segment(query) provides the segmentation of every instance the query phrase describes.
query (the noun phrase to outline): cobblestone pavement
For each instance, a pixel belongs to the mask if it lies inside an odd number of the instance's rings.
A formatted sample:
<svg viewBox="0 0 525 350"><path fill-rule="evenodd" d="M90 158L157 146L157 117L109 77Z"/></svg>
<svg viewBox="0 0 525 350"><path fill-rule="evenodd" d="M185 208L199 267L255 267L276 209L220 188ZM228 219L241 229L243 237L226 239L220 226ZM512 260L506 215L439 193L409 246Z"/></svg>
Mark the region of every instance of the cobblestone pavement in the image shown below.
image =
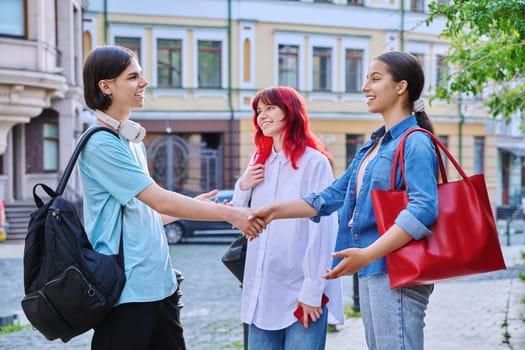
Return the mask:
<svg viewBox="0 0 525 350"><path fill-rule="evenodd" d="M476 350L525 349L525 306L522 301L525 297L525 283L518 278L520 273L525 273L525 265L520 253L525 251L525 245L519 244L503 248L508 270L500 271L436 284L435 290L431 297L426 320L425 337L427 350ZM243 349L243 333L239 318L240 287L219 260L226 247L225 245L178 245L171 248L175 266L184 272L185 280L182 285L185 306L182 313L188 350L201 350ZM23 295L22 245L3 242L0 246L0 316L18 314L25 323L20 308L20 300ZM65 344L57 340L49 341L32 329L28 328L21 331L0 336L0 349L19 350L33 349L44 350L88 350L91 336L90 332L75 338ZM348 319L335 333L330 333L327 338L327 350L366 350L361 318ZM343 279L345 302L350 301L352 296L351 277ZM505 318L508 322L507 328L502 328ZM504 343L506 332L509 336L508 343Z"/></svg>
<svg viewBox="0 0 525 350"><path fill-rule="evenodd" d="M525 245L515 245L508 247L502 247L508 269L446 282L437 283L431 296L427 312L425 332L425 350L525 350L525 282L519 279L519 274L525 274L525 263L520 254L525 252ZM347 319L344 325L339 328L339 332L327 336L327 350L363 350L367 348L364 338L364 331L360 317L359 319ZM509 325L504 328L505 319ZM504 334L508 333L508 340Z"/></svg>
<svg viewBox="0 0 525 350"><path fill-rule="evenodd" d="M185 245L173 245L170 251L176 268L183 272L185 279L182 283L183 298L184 306L181 316L185 331L185 336L188 349L208 350L227 349L242 349L243 339L243 327L239 319L241 290L239 284L233 276L223 265L220 258L228 245ZM23 269L22 264L23 244L14 245L5 242L0 244L0 316L10 315L14 313L19 314L23 322L27 322L23 317L20 305L20 301L23 296ZM49 341L36 331L31 329L0 336L0 349L19 350L86 350L90 348L91 332L86 333L73 339L67 343L63 343L59 340Z"/></svg>

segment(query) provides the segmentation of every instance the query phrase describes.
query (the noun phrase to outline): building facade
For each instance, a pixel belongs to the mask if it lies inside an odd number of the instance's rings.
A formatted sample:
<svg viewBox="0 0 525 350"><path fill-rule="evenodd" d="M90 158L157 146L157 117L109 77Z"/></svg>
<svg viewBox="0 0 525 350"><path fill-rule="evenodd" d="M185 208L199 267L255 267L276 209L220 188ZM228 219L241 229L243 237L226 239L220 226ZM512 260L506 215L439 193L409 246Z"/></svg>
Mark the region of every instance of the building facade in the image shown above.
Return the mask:
<svg viewBox="0 0 525 350"><path fill-rule="evenodd" d="M222 181L210 183L230 188L248 161L253 150L250 100L258 89L275 85L289 85L299 90L305 99L314 129L334 155L334 170L337 177L345 170L356 149L381 122L380 116L368 114L360 88L365 78L368 62L375 56L387 50L403 50L413 53L421 60L427 79L424 99L429 100L444 69L443 60L447 52L447 43L438 37L443 24L438 21L430 26L425 25L427 1L376 0L372 1L263 1L259 0L227 1L150 1L146 3L99 0L90 2L85 17L85 47L107 44L120 44L135 50L139 57L150 86L145 108L134 113L134 118L147 126L151 139L178 136L216 150L223 166ZM481 101L462 99L461 104L433 101L428 111L434 122L437 133L469 173L485 172L490 194L495 199L498 186L495 121L488 117ZM189 167L189 174L205 174L209 169L200 168ZM189 186L202 185L201 181L185 181Z"/></svg>
<svg viewBox="0 0 525 350"><path fill-rule="evenodd" d="M78 39L82 36L82 12L87 3L82 0L5 0L0 3L0 99L0 198L8 203L32 199L32 188L35 183L44 182L52 185L56 184L57 174L64 169L80 129L78 122L84 106L81 87L82 42Z"/></svg>
<svg viewBox="0 0 525 350"><path fill-rule="evenodd" d="M33 183L43 181L52 185L64 168L78 135L94 118L93 112L85 108L82 97L81 64L90 50L103 44L120 44L136 52L149 84L144 108L133 112L133 119L144 125L148 131L146 142L152 176L166 188L191 193L217 188L231 188L253 152L251 99L259 89L276 85L287 85L295 88L304 96L313 128L334 156L334 170L336 177L343 173L358 148L381 123L380 115L368 114L361 89L370 59L388 50L408 51L418 57L425 71L426 83L423 99L429 102L446 67L443 62L449 44L438 36L444 23L426 24L428 0L287 0L160 0L138 1L100 0L3 0L0 4L0 49L14 54L0 56L0 182L6 202L31 199ZM515 203L523 187L523 133L519 131L519 122L509 126L488 116L481 99L462 98L448 102L433 100L427 111L439 136L469 174L484 172L493 206ZM70 185L79 192L79 183L74 178Z"/></svg>

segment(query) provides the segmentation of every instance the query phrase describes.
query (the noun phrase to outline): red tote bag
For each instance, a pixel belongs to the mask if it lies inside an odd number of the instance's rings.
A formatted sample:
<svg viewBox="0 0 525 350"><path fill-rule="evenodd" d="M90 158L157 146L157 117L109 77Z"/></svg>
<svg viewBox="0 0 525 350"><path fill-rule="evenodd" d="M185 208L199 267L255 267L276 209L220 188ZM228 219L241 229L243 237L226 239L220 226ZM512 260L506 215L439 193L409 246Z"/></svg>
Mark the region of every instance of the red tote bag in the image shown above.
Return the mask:
<svg viewBox="0 0 525 350"><path fill-rule="evenodd" d="M407 136L413 132L425 132L432 138L438 157L442 183L438 184L438 216L436 221L430 228L433 234L418 240L413 240L399 249L387 254L386 261L391 288L395 288L426 284L462 276L506 269L503 257L493 214L490 205L483 174L468 177L441 141L425 129L415 128L405 133L395 153L392 170L391 191L372 190L371 195L379 233L381 235L392 226L399 213L408 206L408 198L405 190L395 190L395 179L397 163L400 163L403 178L405 182L404 145ZM449 182L439 149L443 151L463 179Z"/></svg>

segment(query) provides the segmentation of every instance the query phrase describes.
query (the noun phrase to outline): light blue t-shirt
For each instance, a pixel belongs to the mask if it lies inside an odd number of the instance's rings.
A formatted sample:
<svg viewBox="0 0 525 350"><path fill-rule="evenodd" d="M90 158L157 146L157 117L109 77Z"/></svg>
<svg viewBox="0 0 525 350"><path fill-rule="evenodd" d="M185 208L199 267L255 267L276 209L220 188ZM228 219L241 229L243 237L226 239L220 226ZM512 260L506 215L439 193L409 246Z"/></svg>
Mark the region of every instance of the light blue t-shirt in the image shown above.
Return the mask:
<svg viewBox="0 0 525 350"><path fill-rule="evenodd" d="M84 225L90 241L96 251L107 254L114 254L118 252L122 220L124 225L123 233L125 270L127 280L117 305L130 302L145 302L161 300L173 294L176 288L176 280L169 255L169 250L160 215L135 197L139 193L154 182L148 172L145 147L142 143L134 144L106 132L98 132L92 136L79 156L78 165L84 193ZM124 218L121 220L121 208L124 204Z"/></svg>

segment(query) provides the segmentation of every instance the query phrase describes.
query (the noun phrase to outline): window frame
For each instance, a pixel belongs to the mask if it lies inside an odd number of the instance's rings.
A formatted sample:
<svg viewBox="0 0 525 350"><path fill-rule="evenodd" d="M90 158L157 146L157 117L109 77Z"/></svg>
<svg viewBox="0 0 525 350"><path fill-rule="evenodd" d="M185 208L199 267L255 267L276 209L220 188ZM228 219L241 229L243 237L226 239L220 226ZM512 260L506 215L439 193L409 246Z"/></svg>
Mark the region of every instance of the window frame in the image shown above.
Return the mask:
<svg viewBox="0 0 525 350"><path fill-rule="evenodd" d="M157 54L155 74L156 78L156 86L160 88L182 88L183 81L182 78L183 67L182 62L183 49L182 47L183 43L181 39L169 38L163 38L159 37L155 39L156 43L156 52ZM167 51L168 61L166 64L166 67L162 67L159 61L161 50ZM161 68L166 69L168 71L166 84L162 84L159 82L160 78L159 72ZM165 48L158 43L162 40L178 42L178 46L166 46ZM176 73L178 77L178 84L173 84L174 69ZM178 52L178 58L177 62L174 62L173 57L173 52Z"/></svg>
<svg viewBox="0 0 525 350"><path fill-rule="evenodd" d="M42 124L42 168L44 172L55 172L59 170L60 149L59 126L58 122L46 122ZM46 131L48 127L52 127L56 131L56 135L47 135ZM53 160L53 165L49 168L50 154L52 152ZM50 148L51 146L55 146L51 149Z"/></svg>
<svg viewBox="0 0 525 350"><path fill-rule="evenodd" d="M111 45L116 45L115 40L116 37L129 37L140 38L140 50L139 63L143 69L143 75L147 80L151 80L151 78L144 69L144 67L147 67L149 62L148 59L148 55L146 55L144 49L146 40L145 39L145 28L137 25L123 24L111 24L109 30L111 34L110 41Z"/></svg>
<svg viewBox="0 0 525 350"><path fill-rule="evenodd" d="M141 60L142 50L142 44L141 39L140 37L132 36L124 36L120 35L114 37L115 45L117 45L128 48L130 50L139 58L139 62ZM132 44L134 45L119 43L117 43L117 38L121 38L128 39L138 40L138 44Z"/></svg>
<svg viewBox="0 0 525 350"><path fill-rule="evenodd" d="M361 93L361 88L363 84L363 78L366 73L364 71L364 50L362 49L345 48L344 51L344 93ZM355 79L354 82L356 85L354 90L350 90L347 83L349 82L349 70L348 68L349 62L358 62L360 68L360 72L354 72ZM354 52L359 51L360 55L360 60L354 59L349 60L349 57L359 57L355 55L349 55L348 52L353 50Z"/></svg>
<svg viewBox="0 0 525 350"><path fill-rule="evenodd" d="M288 86L299 90L299 72L298 68L299 58L299 47L296 45L279 44L278 47L278 55L277 53L278 59L277 70L278 72L277 85L284 86ZM295 75L295 85L290 84L289 81L285 81L284 76L284 69L280 69L285 65L281 65L281 62L289 57L294 57L296 62L294 71L290 74L286 74L286 77L291 76L291 74ZM296 52L285 51L284 48L296 48ZM292 64L288 64L285 66L295 66ZM288 73L288 70L285 71Z"/></svg>
<svg viewBox="0 0 525 350"><path fill-rule="evenodd" d="M312 48L312 91L317 92L332 92L334 84L333 84L332 80L333 64L332 66L333 58L333 48L330 47L314 46ZM319 65L318 70L316 69L317 64ZM325 52L318 51L320 50Z"/></svg>
<svg viewBox="0 0 525 350"><path fill-rule="evenodd" d="M349 166L355 157L355 156L364 143L365 141L365 135L363 134L345 134L345 153L346 169ZM349 154L349 149L351 145L355 147L354 154L352 155Z"/></svg>
<svg viewBox="0 0 525 350"><path fill-rule="evenodd" d="M297 90L304 90L304 72L305 68L304 63L304 54L305 50L304 39L304 34L287 33L281 32L276 32L275 36L274 47L274 68L275 66L274 75L274 85L278 85L280 80L279 77L279 45L283 45L298 46L297 60L298 58L297 67Z"/></svg>
<svg viewBox="0 0 525 350"><path fill-rule="evenodd" d="M195 30L192 45L192 55L195 59L193 66L193 79L192 83L194 88L199 89L211 90L224 89L226 88L228 82L227 75L227 61L228 57L227 46L227 30L214 29L216 30ZM221 42L220 69L220 86L215 88L200 87L198 79L199 79L199 65L198 58L199 50L198 45L199 41L216 41Z"/></svg>
<svg viewBox="0 0 525 350"><path fill-rule="evenodd" d="M485 136L474 136L474 142L473 169L473 173L476 174L483 174L485 169L485 160L484 162L485 154Z"/></svg>
<svg viewBox="0 0 525 350"><path fill-rule="evenodd" d="M314 93L321 93L332 92L336 91L337 74L337 56L336 54L338 45L337 44L337 37L333 36L325 36L311 35L309 42L309 50L310 60L309 58L310 65L308 69L309 75L309 79L308 90ZM325 90L314 90L314 68L313 64L314 60L314 47L330 48L332 53L331 55L330 62L331 71L330 74L330 86Z"/></svg>
<svg viewBox="0 0 525 350"><path fill-rule="evenodd" d="M419 13L425 12L426 6L426 4L425 0L411 0L410 3L410 11L417 12L421 12Z"/></svg>
<svg viewBox="0 0 525 350"><path fill-rule="evenodd" d="M201 39L197 41L197 65L197 87L200 89L220 89L224 84L222 80L222 76L219 71L222 71L222 67L221 60L224 50L222 41ZM215 59L218 58L218 63L219 67L207 67L205 72L207 77L211 78L206 80L206 84L201 81L201 67L202 69L200 56L205 53L209 53L213 56L210 56L212 63L215 63ZM213 72L216 70L219 70L218 79L219 80L217 84L214 84L213 79L210 79L214 76ZM213 44L209 47L201 47L200 45L205 42ZM213 46L213 45L218 44L217 47Z"/></svg>
<svg viewBox="0 0 525 350"><path fill-rule="evenodd" d="M423 71L425 78L425 83L422 91L422 95L428 95L430 92L430 88L432 84L432 80L427 77L431 77L431 70L433 65L430 64L431 60L430 59L430 53L434 51L431 46L432 43L422 42L408 42L406 46L408 48L405 50L413 55L422 55L422 63L421 61Z"/></svg>
<svg viewBox="0 0 525 350"><path fill-rule="evenodd" d="M341 83L341 89L345 94L344 101L351 100L361 100L362 97L360 89L364 81L365 81L368 68L369 60L369 51L368 47L369 43L369 37L361 37L355 36L353 37L349 37L343 38L341 43L342 47L339 60L343 62L345 73L345 75ZM358 91L354 93L346 92L346 49L361 50L363 53L362 64L362 68L361 85Z"/></svg>

